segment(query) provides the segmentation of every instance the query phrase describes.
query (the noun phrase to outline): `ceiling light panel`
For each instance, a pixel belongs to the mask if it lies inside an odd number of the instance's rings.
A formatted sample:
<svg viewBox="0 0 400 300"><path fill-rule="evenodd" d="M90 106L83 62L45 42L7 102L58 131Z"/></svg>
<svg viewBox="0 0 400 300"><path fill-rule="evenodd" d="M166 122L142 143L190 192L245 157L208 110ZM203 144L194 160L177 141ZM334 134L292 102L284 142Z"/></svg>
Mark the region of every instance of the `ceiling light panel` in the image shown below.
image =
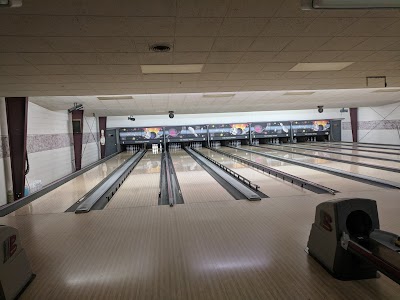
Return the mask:
<svg viewBox="0 0 400 300"><path fill-rule="evenodd" d="M392 92L394 93L395 92L400 92L400 89L380 89L378 90L372 91L372 93L385 93L390 92L388 93Z"/></svg>
<svg viewBox="0 0 400 300"><path fill-rule="evenodd" d="M291 69L288 71L297 72L302 72L309 71L307 72L318 71L338 71L343 69L349 66L355 62L331 62L329 63L299 63L296 65Z"/></svg>
<svg viewBox="0 0 400 300"><path fill-rule="evenodd" d="M143 74L184 74L197 73L201 73L204 65L202 64L185 64L183 65L141 65L141 69Z"/></svg>
<svg viewBox="0 0 400 300"><path fill-rule="evenodd" d="M315 93L316 92L288 92L282 95L285 96L294 96L307 95L311 95Z"/></svg>
<svg viewBox="0 0 400 300"><path fill-rule="evenodd" d="M96 98L101 101L120 100L131 100L134 98L131 96L103 96L105 97L101 96Z"/></svg>
<svg viewBox="0 0 400 300"><path fill-rule="evenodd" d="M308 9L364 9L387 8L400 8L400 0L365 0L359 1L361 0L302 0L302 8L307 10Z"/></svg>
<svg viewBox="0 0 400 300"><path fill-rule="evenodd" d="M203 98L229 98L235 96L235 94L205 94L204 93Z"/></svg>

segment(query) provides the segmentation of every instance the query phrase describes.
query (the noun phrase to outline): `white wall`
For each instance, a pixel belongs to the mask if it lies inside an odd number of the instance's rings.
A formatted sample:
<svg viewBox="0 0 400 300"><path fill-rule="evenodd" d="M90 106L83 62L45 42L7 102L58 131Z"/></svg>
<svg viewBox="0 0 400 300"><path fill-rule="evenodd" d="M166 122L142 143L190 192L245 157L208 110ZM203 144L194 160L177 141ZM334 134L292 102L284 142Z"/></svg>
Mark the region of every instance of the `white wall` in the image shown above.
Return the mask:
<svg viewBox="0 0 400 300"><path fill-rule="evenodd" d="M358 142L384 144L400 144L400 103L374 107L362 107L358 108ZM345 141L352 141L350 120L349 120L343 124L342 135L342 139Z"/></svg>
<svg viewBox="0 0 400 300"><path fill-rule="evenodd" d="M377 107L367 107L359 108L358 113L359 130L358 135L358 141L360 142L390 144L400 144L400 101L399 103Z"/></svg>
<svg viewBox="0 0 400 300"><path fill-rule="evenodd" d="M122 127L160 126L209 124L228 123L254 122L265 121L304 120L329 119L348 118L348 113L340 113L339 109L325 109L323 113L318 113L316 109L308 110L271 111L253 112L218 113L210 114L198 114L176 115L172 120L166 115L135 116L136 120L134 122L127 120L127 116L119 117L113 117L111 116L107 117L107 128Z"/></svg>
<svg viewBox="0 0 400 300"><path fill-rule="evenodd" d="M26 177L28 185L32 186L35 181L41 181L42 185L48 184L58 179L71 173L75 170L74 161L72 130L72 125L69 114L65 111L54 112L33 103L28 103L27 147L30 170ZM0 205L7 203L7 191L12 191L12 185L10 159L8 151L7 129L7 125L5 105L5 99L0 97L0 130L1 140L6 142L6 152L4 146L1 150L0 165ZM82 167L89 165L99 159L99 148L96 142L98 139L98 120L94 117L84 117L83 128L83 148Z"/></svg>
<svg viewBox="0 0 400 300"><path fill-rule="evenodd" d="M71 136L72 126L67 112L57 112L51 111L33 103L28 103L28 121L27 132L28 138L27 145L30 170L26 178L29 185L34 181L39 180L45 185L73 172L73 150Z"/></svg>
<svg viewBox="0 0 400 300"><path fill-rule="evenodd" d="M98 118L84 116L83 125L83 132L84 138L83 136L82 155L82 168L100 159L100 152L98 140L99 140Z"/></svg>

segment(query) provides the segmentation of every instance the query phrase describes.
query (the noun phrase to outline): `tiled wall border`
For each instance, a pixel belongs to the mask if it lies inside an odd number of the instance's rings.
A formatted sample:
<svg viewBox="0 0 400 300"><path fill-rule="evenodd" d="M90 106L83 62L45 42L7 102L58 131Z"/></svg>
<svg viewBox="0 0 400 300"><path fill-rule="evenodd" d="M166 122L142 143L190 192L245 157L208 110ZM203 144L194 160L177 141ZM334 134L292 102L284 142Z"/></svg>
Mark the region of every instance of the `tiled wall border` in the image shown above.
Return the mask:
<svg viewBox="0 0 400 300"><path fill-rule="evenodd" d="M358 122L358 129L361 130L396 130L400 128L400 120L385 120L381 121L378 120L374 121L362 121ZM351 130L351 123L349 122L342 122L342 129L345 130Z"/></svg>
<svg viewBox="0 0 400 300"><path fill-rule="evenodd" d="M72 146L73 140L71 134L42 134L44 135L37 134L27 135L27 149L28 153L33 153L52 150L68 147ZM5 158L10 156L10 151L9 147L8 136L0 136L0 158ZM98 141L98 133L94 133L94 137L92 133L83 133L83 146L87 143L94 143Z"/></svg>

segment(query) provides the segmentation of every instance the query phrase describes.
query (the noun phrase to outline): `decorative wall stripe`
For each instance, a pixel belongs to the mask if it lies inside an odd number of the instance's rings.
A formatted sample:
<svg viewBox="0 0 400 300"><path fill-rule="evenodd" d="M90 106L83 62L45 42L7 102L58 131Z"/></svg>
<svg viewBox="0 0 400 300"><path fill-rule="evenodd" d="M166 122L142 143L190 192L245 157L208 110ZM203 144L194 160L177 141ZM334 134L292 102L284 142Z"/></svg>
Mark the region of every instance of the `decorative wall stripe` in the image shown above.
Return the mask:
<svg viewBox="0 0 400 300"><path fill-rule="evenodd" d="M5 158L10 156L9 147L8 136L0 136L0 158Z"/></svg>
<svg viewBox="0 0 400 300"><path fill-rule="evenodd" d="M72 146L72 134L33 134L29 135L28 133L27 140L27 149L28 153L35 153L45 151L53 150ZM5 158L10 156L9 144L8 140L8 136L0 136L0 158ZM83 133L83 144L92 143L96 143L99 139L99 133L93 133L95 134L87 133Z"/></svg>
<svg viewBox="0 0 400 300"><path fill-rule="evenodd" d="M381 121L377 120L375 121L359 121L358 124L358 129L361 130L373 130L371 129L378 130L395 130L400 129L400 120L385 120ZM342 122L342 129L345 130L351 130L351 123L349 122Z"/></svg>

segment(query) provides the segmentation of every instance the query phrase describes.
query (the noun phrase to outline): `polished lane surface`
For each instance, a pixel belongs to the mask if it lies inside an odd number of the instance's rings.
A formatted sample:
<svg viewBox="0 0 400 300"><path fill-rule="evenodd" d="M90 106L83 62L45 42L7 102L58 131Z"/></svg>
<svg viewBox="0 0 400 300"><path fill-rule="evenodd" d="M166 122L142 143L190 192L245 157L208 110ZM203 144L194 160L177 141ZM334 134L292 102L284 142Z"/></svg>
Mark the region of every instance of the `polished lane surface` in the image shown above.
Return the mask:
<svg viewBox="0 0 400 300"><path fill-rule="evenodd" d="M345 145L354 147L359 148L357 147L362 148L366 147L369 148L383 149L396 150L400 150L400 145L394 145L376 144L371 144L373 143L368 144L356 143L336 142L331 142L328 144L337 145Z"/></svg>
<svg viewBox="0 0 400 300"><path fill-rule="evenodd" d="M398 173L387 171L366 167L344 163L329 160L310 157L301 154L293 153L289 153L276 150L257 147L252 147L254 151L265 153L281 157L292 159L298 161L325 166L352 173L357 174L365 175L386 180L400 183L400 173Z"/></svg>
<svg viewBox="0 0 400 300"><path fill-rule="evenodd" d="M131 152L123 152L111 158L105 162L95 167L48 193L21 208L12 214L19 215L36 214L55 213L65 212L66 210L80 199L94 187L134 154Z"/></svg>
<svg viewBox="0 0 400 300"><path fill-rule="evenodd" d="M376 157L379 157L389 159L400 160L400 154L398 155L389 154L381 152L382 153L359 151L355 149L351 149L337 148L333 148L328 145L321 143L315 143L311 144L307 143L299 143L297 144L293 144L293 147L300 146L300 147L304 147L316 149L320 149L335 152L340 152L344 154L365 155Z"/></svg>
<svg viewBox="0 0 400 300"><path fill-rule="evenodd" d="M375 190L377 189L377 187L359 182L337 176L324 172L279 161L256 154L244 151L247 149L258 151L259 147L242 146L240 150L224 147L221 150L238 155L251 160L274 168L293 175L322 185L342 192L362 191ZM309 158L305 158L304 161L310 162ZM287 153L287 159L291 155Z"/></svg>
<svg viewBox="0 0 400 300"><path fill-rule="evenodd" d="M393 149L385 148L387 149L374 148L373 146L369 147L359 147L351 145L336 144L326 143L322 143L327 146L337 147L343 149L353 150L357 150L361 152L368 153L368 152L373 153L381 153L388 154L394 156L399 156L400 154L400 149Z"/></svg>
<svg viewBox="0 0 400 300"><path fill-rule="evenodd" d="M154 206L158 205L159 185L160 181L161 161L161 154L153 154L152 151L147 151L145 155L131 173L118 190L116 194L112 197L105 209L145 206Z"/></svg>
<svg viewBox="0 0 400 300"><path fill-rule="evenodd" d="M295 146L287 147L289 146L278 146L260 145L263 147L268 147L268 149L278 149L283 150L290 151L301 154L308 154L321 156L324 158L330 158L342 160L350 162L363 163L379 166L384 166L392 168L400 168L400 159L398 163L394 162L377 160L370 158L366 158L353 156L349 156L318 151L318 149L312 150L308 150L299 148ZM310 148L312 147L307 147Z"/></svg>
<svg viewBox="0 0 400 300"><path fill-rule="evenodd" d="M259 190L270 197L277 197L299 195L307 195L312 193L311 191L307 190L276 177L263 172L236 161L226 156L220 154L214 151L207 149L203 149L199 151L207 156L208 156L217 161L223 165L231 169L240 175L251 181L251 182L260 186Z"/></svg>
<svg viewBox="0 0 400 300"><path fill-rule="evenodd" d="M179 150L175 152L170 152L174 167L181 190L184 201L184 203L204 202L225 201L235 200L228 192L187 153L183 150Z"/></svg>

